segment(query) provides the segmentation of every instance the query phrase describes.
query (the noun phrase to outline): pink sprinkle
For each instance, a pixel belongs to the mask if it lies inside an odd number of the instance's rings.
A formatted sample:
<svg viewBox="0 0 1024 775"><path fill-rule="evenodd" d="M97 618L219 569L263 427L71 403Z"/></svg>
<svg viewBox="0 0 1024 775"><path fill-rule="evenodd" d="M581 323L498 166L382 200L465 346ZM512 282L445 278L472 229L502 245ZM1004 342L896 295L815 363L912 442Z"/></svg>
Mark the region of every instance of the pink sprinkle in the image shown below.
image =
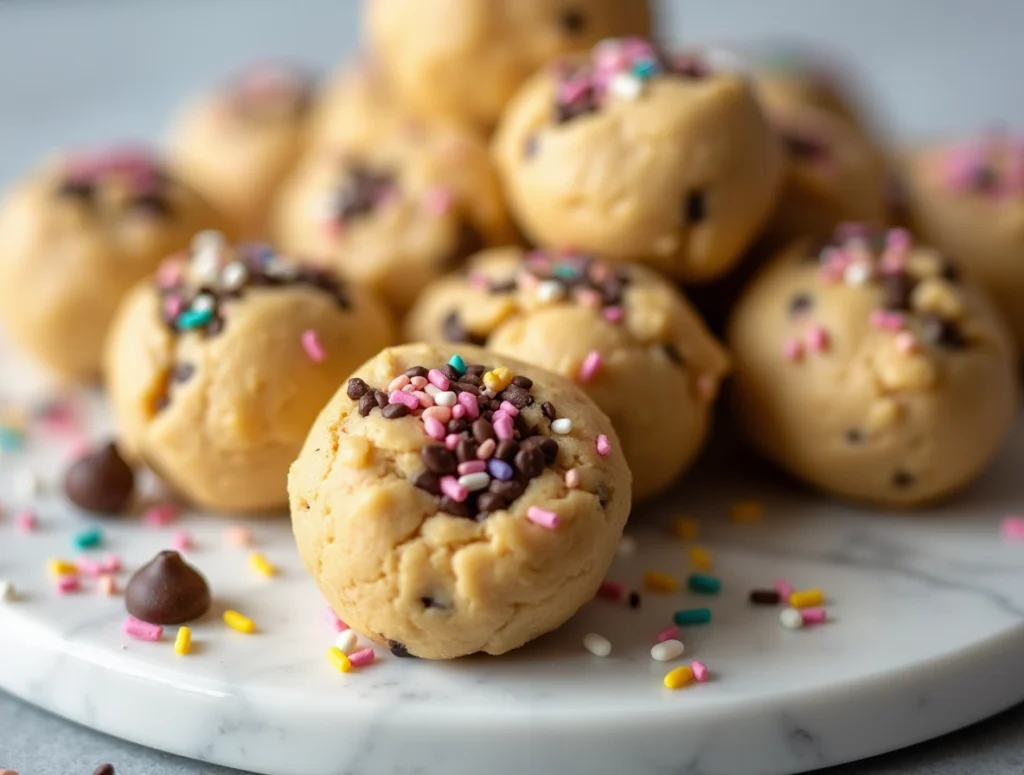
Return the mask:
<svg viewBox="0 0 1024 775"><path fill-rule="evenodd" d="M194 546L192 535L185 531L178 531L172 536L171 543L172 547L178 551L183 552L191 550Z"/></svg>
<svg viewBox="0 0 1024 775"><path fill-rule="evenodd" d="M487 275L481 272L471 272L468 277L468 282L471 288L481 291L489 291L490 283Z"/></svg>
<svg viewBox="0 0 1024 775"><path fill-rule="evenodd" d="M800 610L801 617L805 625L826 623L828 620L828 615L826 609L822 608L808 608Z"/></svg>
<svg viewBox="0 0 1024 775"><path fill-rule="evenodd" d="M448 450L453 451L456 449L460 440L460 435L452 433L445 437L445 445Z"/></svg>
<svg viewBox="0 0 1024 775"><path fill-rule="evenodd" d="M596 440L596 449L598 454L603 457L609 455L611 451L611 445L607 436L601 433Z"/></svg>
<svg viewBox="0 0 1024 775"><path fill-rule="evenodd" d="M446 429L444 424L434 417L426 417L424 420L424 430L429 437L438 441L444 441L446 434Z"/></svg>
<svg viewBox="0 0 1024 775"><path fill-rule="evenodd" d="M110 574L120 572L122 568L122 561L119 555L111 554L105 557L100 563L100 570L104 573Z"/></svg>
<svg viewBox="0 0 1024 775"><path fill-rule="evenodd" d="M447 407L433 405L425 409L422 415L425 422L427 418L432 418L443 424L447 424L453 415L452 410Z"/></svg>
<svg viewBox="0 0 1024 775"><path fill-rule="evenodd" d="M580 289L575 294L575 298L581 305L597 309L601 307L603 299L599 292L589 289Z"/></svg>
<svg viewBox="0 0 1024 775"><path fill-rule="evenodd" d="M802 360L804 355L804 346L800 339L792 338L785 342L783 349L783 353L787 360L794 362L798 362Z"/></svg>
<svg viewBox="0 0 1024 775"><path fill-rule="evenodd" d="M441 391L448 391L450 388L450 381L439 369L431 369L428 373L427 380Z"/></svg>
<svg viewBox="0 0 1024 775"><path fill-rule="evenodd" d="M454 201L454 197L451 191L444 187L436 186L429 189L425 192L425 203L428 211L435 215L443 215L450 211Z"/></svg>
<svg viewBox="0 0 1024 775"><path fill-rule="evenodd" d="M845 241L868 236L869 231L868 223L851 221L841 223L837 228L836 232L840 240Z"/></svg>
<svg viewBox="0 0 1024 775"><path fill-rule="evenodd" d="M552 511L540 508L536 506L531 506L527 511L527 518L531 521L540 526L550 529L555 529L559 523L559 518L558 514Z"/></svg>
<svg viewBox="0 0 1024 775"><path fill-rule="evenodd" d="M103 575L98 580L98 586L100 591L105 595L109 597L117 594L117 583L115 577L108 575Z"/></svg>
<svg viewBox="0 0 1024 775"><path fill-rule="evenodd" d="M79 580L77 576L65 575L57 578L56 587L59 594L65 595L79 590L80 586Z"/></svg>
<svg viewBox="0 0 1024 775"><path fill-rule="evenodd" d="M656 642L660 643L669 640L678 639L680 634L680 628L675 625L671 625L658 632L656 635Z"/></svg>
<svg viewBox="0 0 1024 775"><path fill-rule="evenodd" d="M622 306L611 306L603 309L602 314L605 319L612 323L617 323L621 322L624 316L624 312Z"/></svg>
<svg viewBox="0 0 1024 775"><path fill-rule="evenodd" d="M171 319L177 318L185 308L185 304L183 298L177 295L169 295L164 302L164 310L167 317Z"/></svg>
<svg viewBox="0 0 1024 775"><path fill-rule="evenodd" d="M102 570L99 562L87 557L80 557L75 560L75 565L80 574L90 577L96 577L100 575Z"/></svg>
<svg viewBox="0 0 1024 775"><path fill-rule="evenodd" d="M1004 539L1016 541L1024 541L1024 516L1008 516L1003 519L1001 526L1001 533Z"/></svg>
<svg viewBox="0 0 1024 775"><path fill-rule="evenodd" d="M583 98L587 93L590 87L589 79L585 77L579 77L567 81L559 85L559 100L568 103L572 103Z"/></svg>
<svg viewBox="0 0 1024 775"><path fill-rule="evenodd" d="M158 268L156 274L157 284L162 288L167 289L172 288L179 283L182 276L183 268L183 264L179 261L164 261Z"/></svg>
<svg viewBox="0 0 1024 775"><path fill-rule="evenodd" d="M603 362L602 357L598 351L591 351L584 359L582 364L579 369L578 378L579 382L589 382L597 375L601 368Z"/></svg>
<svg viewBox="0 0 1024 775"><path fill-rule="evenodd" d="M129 615L123 624L122 631L127 635L135 639L151 642L155 642L161 640L163 632L163 628L159 625L155 625L144 622Z"/></svg>
<svg viewBox="0 0 1024 775"><path fill-rule="evenodd" d="M371 648L367 648L355 652L349 655L349 661L353 667L363 667L372 664L375 658L375 651Z"/></svg>
<svg viewBox="0 0 1024 775"><path fill-rule="evenodd" d="M487 439L478 446L476 456L478 460L485 461L490 459L494 454L496 450L496 443L494 439Z"/></svg>
<svg viewBox="0 0 1024 775"><path fill-rule="evenodd" d="M422 390L429 384L427 378L419 376L415 376L410 379L411 384L415 390Z"/></svg>
<svg viewBox="0 0 1024 775"><path fill-rule="evenodd" d="M320 340L318 333L314 330L308 328L301 336L301 343L308 357L315 363L321 363L326 359L327 355Z"/></svg>
<svg viewBox="0 0 1024 775"><path fill-rule="evenodd" d="M905 354L910 354L914 352L918 349L918 343L916 338L912 332L908 331L902 331L896 335L894 342L898 351Z"/></svg>
<svg viewBox="0 0 1024 775"><path fill-rule="evenodd" d="M570 489L577 489L580 485L580 475L577 469L573 468L566 471L564 479L566 487Z"/></svg>
<svg viewBox="0 0 1024 775"><path fill-rule="evenodd" d="M389 404L403 404L413 411L419 408L419 402L417 398L411 394L399 390L391 393L389 397Z"/></svg>
<svg viewBox="0 0 1024 775"><path fill-rule="evenodd" d="M152 527L160 527L169 524L175 520L179 514L179 510L176 504L169 502L164 502L153 506L146 510L143 519L146 524Z"/></svg>
<svg viewBox="0 0 1024 775"><path fill-rule="evenodd" d="M808 331L806 337L807 345L812 352L823 352L829 349L830 343L830 336L825 328L818 324L813 324Z"/></svg>
<svg viewBox="0 0 1024 775"><path fill-rule="evenodd" d="M456 404L455 406L451 407L451 414L452 418L456 419L460 419L466 415L466 410L464 406L460 404Z"/></svg>
<svg viewBox="0 0 1024 775"><path fill-rule="evenodd" d="M873 326L881 330L893 332L901 331L905 325L905 318L903 314L882 309L877 309L871 312L871 322Z"/></svg>
<svg viewBox="0 0 1024 775"><path fill-rule="evenodd" d="M695 679L699 682L703 682L707 680L708 676L708 669L704 663L697 661L693 661L691 664L691 669Z"/></svg>
<svg viewBox="0 0 1024 775"><path fill-rule="evenodd" d="M407 386L411 385L411 379L406 375L402 374L392 380L388 387L387 392L390 393L401 390Z"/></svg>
<svg viewBox="0 0 1024 775"><path fill-rule="evenodd" d="M245 547L251 545L252 541L252 531L245 527L234 525L225 529L223 536L225 541L229 546L238 547Z"/></svg>
<svg viewBox="0 0 1024 775"><path fill-rule="evenodd" d="M881 256L879 269L881 274L886 275L893 275L900 274L905 270L906 264L906 257L903 253L887 252Z"/></svg>
<svg viewBox="0 0 1024 775"><path fill-rule="evenodd" d="M518 416L520 412L518 408L516 407L510 402L506 400L503 400L500 405L499 409L507 414L512 417Z"/></svg>
<svg viewBox="0 0 1024 775"><path fill-rule="evenodd" d="M895 228L888 231L886 238L886 250L901 252L908 251L912 244L912 238L908 230L903 228Z"/></svg>
<svg viewBox="0 0 1024 775"><path fill-rule="evenodd" d="M15 514L15 525L17 530L22 533L29 533L34 531L38 525L38 519L36 513L31 509L24 509Z"/></svg>
<svg viewBox="0 0 1024 775"><path fill-rule="evenodd" d="M442 492L456 502L464 502L468 497L469 491L464 487L460 485L455 477L449 476L445 476L440 479L440 488Z"/></svg>
<svg viewBox="0 0 1024 775"><path fill-rule="evenodd" d="M404 386L401 390L401 392L412 394L415 390L411 383Z"/></svg>
<svg viewBox="0 0 1024 775"><path fill-rule="evenodd" d="M949 147L945 154L945 173L947 185L956 190L970 189L974 183L978 169L984 166L986 162L984 150L978 143L971 142Z"/></svg>
<svg viewBox="0 0 1024 775"><path fill-rule="evenodd" d="M331 629L335 632L341 632L349 629L348 625L339 618L334 610L330 606L326 606L324 612L324 620Z"/></svg>
<svg viewBox="0 0 1024 775"><path fill-rule="evenodd" d="M622 599L624 595L624 587L619 583L609 580L604 580L601 584L598 590L597 595L602 598L614 601L618 601Z"/></svg>
<svg viewBox="0 0 1024 775"><path fill-rule="evenodd" d="M795 592L795 588L787 581L783 579L777 579L774 583L774 588L779 595L783 602L788 602L791 595Z"/></svg>
<svg viewBox="0 0 1024 775"><path fill-rule="evenodd" d="M486 463L482 460L471 460L459 464L457 470L460 476L483 472L487 470Z"/></svg>
<svg viewBox="0 0 1024 775"><path fill-rule="evenodd" d="M433 397L422 391L418 390L410 394L416 398L420 406L426 408L433 407L435 403Z"/></svg>
<svg viewBox="0 0 1024 775"><path fill-rule="evenodd" d="M460 392L457 398L458 402L465 410L465 417L469 420L474 420L478 418L480 414L479 407L476 397L467 392Z"/></svg>
<svg viewBox="0 0 1024 775"><path fill-rule="evenodd" d="M514 425L511 418L508 414L498 411L493 418L493 426L495 434L499 440L508 440L514 438Z"/></svg>

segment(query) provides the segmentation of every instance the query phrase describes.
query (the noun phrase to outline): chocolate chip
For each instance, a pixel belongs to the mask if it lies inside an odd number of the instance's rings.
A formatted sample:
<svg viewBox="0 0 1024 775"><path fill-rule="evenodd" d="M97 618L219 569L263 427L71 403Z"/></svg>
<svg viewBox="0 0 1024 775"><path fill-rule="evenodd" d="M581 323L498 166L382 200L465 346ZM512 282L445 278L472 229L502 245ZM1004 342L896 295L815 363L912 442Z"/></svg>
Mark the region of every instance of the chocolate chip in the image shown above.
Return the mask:
<svg viewBox="0 0 1024 775"><path fill-rule="evenodd" d="M525 476L531 479L540 475L543 471L545 466L543 453L537 448L524 449L519 450L515 457L515 468Z"/></svg>
<svg viewBox="0 0 1024 775"><path fill-rule="evenodd" d="M778 592L774 590L754 590L749 593L749 600L752 604L759 605L777 605L780 601L780 596Z"/></svg>
<svg viewBox="0 0 1024 775"><path fill-rule="evenodd" d="M662 345L662 349L668 359L674 364L678 366L685 366L685 360L677 347L672 343L666 343Z"/></svg>
<svg viewBox="0 0 1024 775"><path fill-rule="evenodd" d="M132 576L125 590L125 602L128 613L142 621L158 625L173 625L192 621L203 616L211 606L210 590L206 580L196 569L184 561L178 551L166 550L159 553Z"/></svg>
<svg viewBox="0 0 1024 775"><path fill-rule="evenodd" d="M436 605L435 601L432 597L428 596L424 596L420 598L420 600L422 606L427 609L434 608Z"/></svg>
<svg viewBox="0 0 1024 775"><path fill-rule="evenodd" d="M478 447L477 443L469 439L463 438L458 441L455 452L459 462L469 462L475 460Z"/></svg>
<svg viewBox="0 0 1024 775"><path fill-rule="evenodd" d="M886 310L895 311L905 311L910 309L910 299L915 283L909 275L902 273L885 276L882 281L882 290L883 294L882 305Z"/></svg>
<svg viewBox="0 0 1024 775"><path fill-rule="evenodd" d="M846 442L852 445L855 445L863 443L865 439L865 435L862 429L856 428L851 428L846 431L844 435Z"/></svg>
<svg viewBox="0 0 1024 775"><path fill-rule="evenodd" d="M523 441L520 445L523 450L539 450L543 455L547 464L553 464L557 456L559 448L557 443L553 438L535 435L533 435Z"/></svg>
<svg viewBox="0 0 1024 775"><path fill-rule="evenodd" d="M525 492L525 488L523 484L514 480L492 480L488 488L488 491L503 498L508 503L512 503L520 497Z"/></svg>
<svg viewBox="0 0 1024 775"><path fill-rule="evenodd" d="M521 410L534 404L534 399L529 390L512 383L505 388L499 395L502 400L506 400L513 404L516 408Z"/></svg>
<svg viewBox="0 0 1024 775"><path fill-rule="evenodd" d="M99 766L93 771L92 775L115 775L115 769L113 765L108 763L106 763Z"/></svg>
<svg viewBox="0 0 1024 775"><path fill-rule="evenodd" d="M479 514L487 514L506 509L508 504L498 493L488 492L481 493L477 500L477 506Z"/></svg>
<svg viewBox="0 0 1024 775"><path fill-rule="evenodd" d="M800 316L811 310L814 304L813 296L805 292L800 292L790 297L788 304L788 314L792 317Z"/></svg>
<svg viewBox="0 0 1024 775"><path fill-rule="evenodd" d="M445 364L440 370L445 377L451 381L457 382L460 378L460 374L449 364Z"/></svg>
<svg viewBox="0 0 1024 775"><path fill-rule="evenodd" d="M376 399L373 393L367 392L360 397L358 407L359 414L364 417L368 416L373 409L378 407Z"/></svg>
<svg viewBox="0 0 1024 775"><path fill-rule="evenodd" d="M531 390L533 386L533 380L525 376L518 375L512 378L512 384L525 390Z"/></svg>
<svg viewBox="0 0 1024 775"><path fill-rule="evenodd" d="M541 408L544 417L551 421L555 420L557 417L557 413L554 405L550 402L546 401L542 403Z"/></svg>
<svg viewBox="0 0 1024 775"><path fill-rule="evenodd" d="M458 313L453 310L445 319L443 323L442 334L446 342L455 343L463 343L472 344L478 346L482 346L487 342L485 338L470 333L460 324ZM455 377L449 377L449 379L458 379L458 374L456 373Z"/></svg>
<svg viewBox="0 0 1024 775"><path fill-rule="evenodd" d="M187 382L195 374L195 367L189 363L181 363L175 365L171 373L172 382L181 383Z"/></svg>
<svg viewBox="0 0 1024 775"><path fill-rule="evenodd" d="M635 591L630 591L628 598L628 604L631 609L639 609L641 606L641 598L639 594Z"/></svg>
<svg viewBox="0 0 1024 775"><path fill-rule="evenodd" d="M406 646L399 642L388 639L387 643L393 656L401 658L416 658L408 650Z"/></svg>
<svg viewBox="0 0 1024 775"><path fill-rule="evenodd" d="M408 406L401 403L394 404L390 404L382 409L382 414L384 418L389 420L402 418L407 416L410 414L410 410Z"/></svg>
<svg viewBox="0 0 1024 775"><path fill-rule="evenodd" d="M914 484L915 478L909 473L903 470L899 470L894 473L892 480L893 486L900 489L904 489L908 488Z"/></svg>
<svg viewBox="0 0 1024 775"><path fill-rule="evenodd" d="M455 454L440 444L426 446L421 452L421 459L428 472L440 476L457 473L457 462Z"/></svg>
<svg viewBox="0 0 1024 775"><path fill-rule="evenodd" d="M449 421L447 428L449 434L460 434L470 429L470 423L462 417Z"/></svg>
<svg viewBox="0 0 1024 775"><path fill-rule="evenodd" d="M481 418L474 421L472 425L472 432L475 440L481 444L490 439L495 439L494 429L492 423Z"/></svg>
<svg viewBox="0 0 1024 775"><path fill-rule="evenodd" d="M350 378L347 384L347 396L354 401L361 400L370 390L369 385L363 380L359 378Z"/></svg>
<svg viewBox="0 0 1024 775"><path fill-rule="evenodd" d="M388 394L383 391L375 390L373 395L378 407L382 409L386 408L389 404L389 398Z"/></svg>
<svg viewBox="0 0 1024 775"><path fill-rule="evenodd" d="M117 513L123 511L129 503L134 491L134 472L120 455L114 443L110 442L76 459L67 471L64 484L66 494L70 500L82 509L100 513Z"/></svg>
<svg viewBox="0 0 1024 775"><path fill-rule="evenodd" d="M943 265L941 272L941 276L946 280L952 283L958 283L961 278L961 273L959 267L955 264L947 261Z"/></svg>
<svg viewBox="0 0 1024 775"><path fill-rule="evenodd" d="M481 251L486 247L487 242L475 224L466 218L461 218L455 242L445 263L451 266L459 265L464 259Z"/></svg>
<svg viewBox="0 0 1024 775"><path fill-rule="evenodd" d="M131 209L147 215L152 215L166 218L171 216L172 211L169 203L161 193L155 192L148 192L140 195L130 202Z"/></svg>
<svg viewBox="0 0 1024 775"><path fill-rule="evenodd" d="M439 511L443 512L455 517L463 518L467 518L471 517L471 513L466 502L462 502L456 501L448 496L444 496L440 498L439 507Z"/></svg>
<svg viewBox="0 0 1024 775"><path fill-rule="evenodd" d="M439 477L429 472L422 472L413 479L414 486L432 495L437 496L441 496L440 482Z"/></svg>
<svg viewBox="0 0 1024 775"><path fill-rule="evenodd" d="M576 35L582 33L585 29L587 25L587 20L585 14L580 10L573 8L566 8L559 14L559 22L560 26L564 32L570 35Z"/></svg>
<svg viewBox="0 0 1024 775"><path fill-rule="evenodd" d="M685 212L685 222L689 224L695 224L704 220L707 215L706 197L702 190L693 190L688 193L686 197L684 212Z"/></svg>
<svg viewBox="0 0 1024 775"><path fill-rule="evenodd" d="M77 200L84 204L91 203L95 192L94 184L84 181L67 179L61 182L56 192L59 197Z"/></svg>
<svg viewBox="0 0 1024 775"><path fill-rule="evenodd" d="M460 391L469 393L475 396L479 396L481 391L482 382L479 377L472 375L465 375L460 382L456 383Z"/></svg>
<svg viewBox="0 0 1024 775"><path fill-rule="evenodd" d="M358 161L350 161L345 175L341 181L335 195L334 211L338 221L345 222L372 213L381 199L395 186L395 179L389 172L373 169Z"/></svg>
<svg viewBox="0 0 1024 775"><path fill-rule="evenodd" d="M955 322L935 316L927 316L922 322L922 335L925 341L931 344L945 349L960 350L967 348L968 343L962 332Z"/></svg>
<svg viewBox="0 0 1024 775"><path fill-rule="evenodd" d="M411 379L417 377L427 378L429 370L422 366L415 366L405 371L403 374Z"/></svg>

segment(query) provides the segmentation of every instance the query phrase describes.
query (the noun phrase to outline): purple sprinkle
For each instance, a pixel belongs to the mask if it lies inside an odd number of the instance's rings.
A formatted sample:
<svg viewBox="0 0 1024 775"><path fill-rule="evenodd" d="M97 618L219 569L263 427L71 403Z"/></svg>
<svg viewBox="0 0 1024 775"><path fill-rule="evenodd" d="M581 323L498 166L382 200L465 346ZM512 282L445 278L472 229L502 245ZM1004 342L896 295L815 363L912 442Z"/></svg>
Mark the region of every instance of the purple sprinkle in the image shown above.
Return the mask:
<svg viewBox="0 0 1024 775"><path fill-rule="evenodd" d="M514 474L514 470L512 466L506 462L497 458L492 458L487 462L489 474L495 479L505 481L512 479Z"/></svg>

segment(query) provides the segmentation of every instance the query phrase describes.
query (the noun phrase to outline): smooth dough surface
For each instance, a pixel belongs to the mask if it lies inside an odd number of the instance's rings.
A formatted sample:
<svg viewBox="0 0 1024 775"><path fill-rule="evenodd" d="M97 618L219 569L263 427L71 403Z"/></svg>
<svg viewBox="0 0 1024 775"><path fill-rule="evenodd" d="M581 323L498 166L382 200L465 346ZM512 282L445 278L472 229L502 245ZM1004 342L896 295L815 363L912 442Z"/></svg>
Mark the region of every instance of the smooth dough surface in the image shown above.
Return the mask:
<svg viewBox="0 0 1024 775"><path fill-rule="evenodd" d="M507 509L492 512L478 521L440 512L438 499L412 483L425 470L420 453L430 441L418 416L386 420L376 408L364 418L343 387L321 413L289 475L289 488L293 525L301 557L325 597L342 619L368 637L422 658L443 659L479 652L501 655L560 625L594 595L612 561L630 506L630 475L610 422L576 386L541 369L470 346L416 345L388 349L359 369L355 375L373 387L385 386L412 367L439 368L459 351L467 364L503 365L533 381L534 404L521 411L543 436L550 436L549 423L541 414L541 402L552 402L560 415L574 420L571 434L557 437L557 457ZM556 513L560 522L552 530L535 523L526 516L532 506ZM610 452L599 456L594 441L599 434L609 438ZM578 471L579 486L569 489L564 478L569 468Z"/></svg>
<svg viewBox="0 0 1024 775"><path fill-rule="evenodd" d="M250 280L228 293L222 281L203 279L188 266L181 286L167 290L151 278L139 284L127 298L113 325L105 357L105 378L123 450L146 463L190 501L215 511L256 512L279 508L287 503L286 474L314 418L351 370L372 353L394 342L394 325L381 304L361 289L334 285L326 273L309 274L298 280L282 258L274 257L275 280L267 280L267 271L252 280L262 259L249 259ZM173 297L183 298L185 314L199 308L200 287L218 289L213 320L189 329L179 315L169 324L166 311ZM216 261L223 267L242 261L243 249L223 247ZM302 343L311 330L325 357L315 362Z"/></svg>
<svg viewBox="0 0 1024 775"><path fill-rule="evenodd" d="M555 247L568 245L613 259L644 263L683 281L707 281L728 271L768 219L782 185L784 160L781 145L747 81L736 73L710 72L696 57L688 60L688 70L671 70L667 61L656 74L642 80L623 72L601 71L610 46L640 50L637 60L645 63L658 53L642 53L646 44L630 40L603 43L591 53L544 69L528 81L507 109L494 140L494 153L510 207L524 231L538 244ZM566 102L565 94L590 94L605 77L620 85L587 107L585 99Z"/></svg>
<svg viewBox="0 0 1024 775"><path fill-rule="evenodd" d="M918 506L951 494L969 484L992 459L1010 427L1018 402L1014 351L1007 331L985 296L964 279L932 248L912 245L905 230L837 238L819 252L806 242L784 252L759 273L738 303L730 325L728 341L734 358L736 413L754 442L767 456L809 484L838 495L882 505Z"/></svg>
<svg viewBox="0 0 1024 775"><path fill-rule="evenodd" d="M668 282L644 267L596 262L581 256L526 253L515 247L482 252L470 262L464 274L444 278L427 287L404 323L406 340L479 341L489 349L543 367L577 383L611 419L619 435L633 478L633 495L637 501L662 491L683 472L703 445L718 385L728 368L728 357L681 294ZM581 367L590 354L599 353L602 365L595 376L585 380L580 377ZM662 401L637 400L654 386L667 399ZM582 284L575 277L592 274L603 279ZM576 267L584 267L578 275L565 276ZM606 274L614 285L607 289Z"/></svg>
<svg viewBox="0 0 1024 775"><path fill-rule="evenodd" d="M122 297L134 283L152 272L164 257L187 246L195 232L209 228L230 229L227 220L194 191L176 180L150 152L129 147L68 153L50 161L14 184L0 204L0 319L14 343L63 380L86 381L99 377L103 339Z"/></svg>
<svg viewBox="0 0 1024 775"><path fill-rule="evenodd" d="M650 34L651 16L647 0L516 0L512 3L483 0L372 0L367 5L365 24L367 38L389 80L393 83L400 100L418 114L457 121L487 130L495 125L503 109L521 83L537 69L559 55L586 49L607 37Z"/></svg>

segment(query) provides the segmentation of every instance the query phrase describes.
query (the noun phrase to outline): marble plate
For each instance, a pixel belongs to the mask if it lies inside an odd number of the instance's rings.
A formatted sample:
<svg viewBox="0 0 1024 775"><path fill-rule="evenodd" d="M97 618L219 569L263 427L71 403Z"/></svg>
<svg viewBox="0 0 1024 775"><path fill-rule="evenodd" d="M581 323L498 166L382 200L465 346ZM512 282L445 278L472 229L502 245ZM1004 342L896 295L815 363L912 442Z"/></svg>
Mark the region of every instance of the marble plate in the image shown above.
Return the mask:
<svg viewBox="0 0 1024 775"><path fill-rule="evenodd" d="M377 775L444 772L450 775L565 773L768 775L799 772L877 754L957 729L1024 699L1024 544L1001 541L998 521L1022 505L1023 415L1004 454L983 480L955 503L927 513L890 515L859 510L807 495L747 464L731 447L719 448L674 494L636 514L629 532L637 550L619 557L609 577L637 589L647 568L686 575L689 548L666 530L667 519L683 512L699 520L724 588L719 596L644 594L640 610L596 599L561 630L511 655L436 663L396 658L382 648L374 665L343 676L324 659L334 636L323 620L324 604L301 568L285 519L252 524L256 547L280 569L271 580L251 571L246 550L227 546L222 536L230 520L191 512L169 527L151 528L134 519L97 521L70 508L57 489L68 439L33 433L24 451L0 457L0 578L15 582L19 597L0 607L0 686L43 708L103 732L192 758L274 775ZM189 558L207 574L216 597L215 609L194 627L194 653L175 656L172 629L159 644L134 641L122 636L123 601L103 596L89 583L78 593L58 597L46 569L48 559L72 556L71 535L96 524L105 532L103 551L119 553L129 571L169 544L173 530L189 530L197 543ZM672 693L661 686L669 665L651 661L650 646L676 609L708 605L714 612L710 625L684 628L685 657L706 662L712 679ZM779 578L825 589L833 622L797 631L781 628L778 608L756 609L747 604L747 592ZM29 373L1 356L0 401L39 393ZM759 524L734 524L727 519L728 503L739 496L764 499L767 515ZM83 394L77 397L90 433L102 432L107 420L97 395ZM222 625L220 613L230 606L256 621L258 634L243 636ZM37 509L41 527L29 536L16 532L13 514L27 504ZM588 632L603 633L614 645L610 658L595 658L580 645ZM23 493L24 471L35 470L47 486L30 504Z"/></svg>

